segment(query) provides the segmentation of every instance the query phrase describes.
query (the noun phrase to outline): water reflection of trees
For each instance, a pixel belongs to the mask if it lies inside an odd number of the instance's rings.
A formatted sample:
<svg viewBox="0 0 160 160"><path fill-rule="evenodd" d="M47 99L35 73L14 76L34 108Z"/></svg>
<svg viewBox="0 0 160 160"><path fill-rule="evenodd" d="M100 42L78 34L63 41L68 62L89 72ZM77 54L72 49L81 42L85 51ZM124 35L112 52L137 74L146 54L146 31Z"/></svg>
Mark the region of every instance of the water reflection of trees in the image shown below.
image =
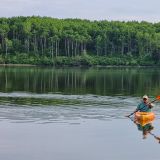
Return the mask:
<svg viewBox="0 0 160 160"><path fill-rule="evenodd" d="M94 69L92 68L88 69L80 68L71 69L73 68L65 69L46 68L30 67L0 67L0 92L23 91L40 93L57 92L61 92L67 94L88 94L111 95L140 95L146 92L148 94L152 95L157 94L160 86L160 72L158 69L130 68L110 68L102 69L98 68Z"/></svg>

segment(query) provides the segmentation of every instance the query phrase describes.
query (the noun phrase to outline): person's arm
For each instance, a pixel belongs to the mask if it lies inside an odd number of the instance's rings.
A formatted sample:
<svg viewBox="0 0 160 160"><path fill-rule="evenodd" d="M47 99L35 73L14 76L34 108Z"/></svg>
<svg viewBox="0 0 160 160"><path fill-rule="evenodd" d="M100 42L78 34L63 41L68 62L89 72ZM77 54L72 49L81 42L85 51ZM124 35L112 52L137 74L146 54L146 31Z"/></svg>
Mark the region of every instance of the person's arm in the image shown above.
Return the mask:
<svg viewBox="0 0 160 160"><path fill-rule="evenodd" d="M148 104L149 108L153 108L155 105L152 103L150 103Z"/></svg>

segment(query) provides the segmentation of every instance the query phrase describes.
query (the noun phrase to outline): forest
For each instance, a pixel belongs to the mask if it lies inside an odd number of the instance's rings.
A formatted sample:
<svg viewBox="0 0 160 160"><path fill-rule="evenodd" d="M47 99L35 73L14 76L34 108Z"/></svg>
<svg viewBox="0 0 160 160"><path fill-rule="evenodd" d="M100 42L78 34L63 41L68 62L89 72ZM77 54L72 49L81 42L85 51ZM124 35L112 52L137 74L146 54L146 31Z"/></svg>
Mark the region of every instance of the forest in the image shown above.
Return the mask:
<svg viewBox="0 0 160 160"><path fill-rule="evenodd" d="M95 65L100 65L104 66L111 65L140 65L145 66L160 65L160 23L155 23L132 21L125 22L121 21L109 21L105 20L99 21L93 21L82 19L59 19L48 17L31 16L33 17L22 17L0 18L0 64L22 64L45 65L68 65L73 66L86 65L90 66Z"/></svg>

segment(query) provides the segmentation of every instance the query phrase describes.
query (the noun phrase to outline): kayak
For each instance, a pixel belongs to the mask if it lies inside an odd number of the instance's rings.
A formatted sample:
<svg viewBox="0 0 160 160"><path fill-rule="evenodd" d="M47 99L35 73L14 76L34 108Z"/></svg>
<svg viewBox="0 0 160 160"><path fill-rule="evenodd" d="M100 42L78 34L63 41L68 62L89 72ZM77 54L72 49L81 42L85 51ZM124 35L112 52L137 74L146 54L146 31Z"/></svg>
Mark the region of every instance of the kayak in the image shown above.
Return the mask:
<svg viewBox="0 0 160 160"><path fill-rule="evenodd" d="M134 116L136 122L137 122L143 126L147 124L152 122L155 118L155 114L152 112L136 112L135 114L135 118Z"/></svg>

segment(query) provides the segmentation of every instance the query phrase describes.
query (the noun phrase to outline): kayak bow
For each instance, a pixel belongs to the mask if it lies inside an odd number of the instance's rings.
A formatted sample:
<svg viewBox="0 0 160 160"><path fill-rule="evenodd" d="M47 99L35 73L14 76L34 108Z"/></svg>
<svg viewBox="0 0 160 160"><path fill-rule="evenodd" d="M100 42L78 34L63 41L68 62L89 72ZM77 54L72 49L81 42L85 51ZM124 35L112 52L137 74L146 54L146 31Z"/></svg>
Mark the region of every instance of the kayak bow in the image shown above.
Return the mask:
<svg viewBox="0 0 160 160"><path fill-rule="evenodd" d="M135 117L134 117L136 122L137 122L143 126L151 122L155 119L155 114L152 112L137 112L135 113Z"/></svg>

